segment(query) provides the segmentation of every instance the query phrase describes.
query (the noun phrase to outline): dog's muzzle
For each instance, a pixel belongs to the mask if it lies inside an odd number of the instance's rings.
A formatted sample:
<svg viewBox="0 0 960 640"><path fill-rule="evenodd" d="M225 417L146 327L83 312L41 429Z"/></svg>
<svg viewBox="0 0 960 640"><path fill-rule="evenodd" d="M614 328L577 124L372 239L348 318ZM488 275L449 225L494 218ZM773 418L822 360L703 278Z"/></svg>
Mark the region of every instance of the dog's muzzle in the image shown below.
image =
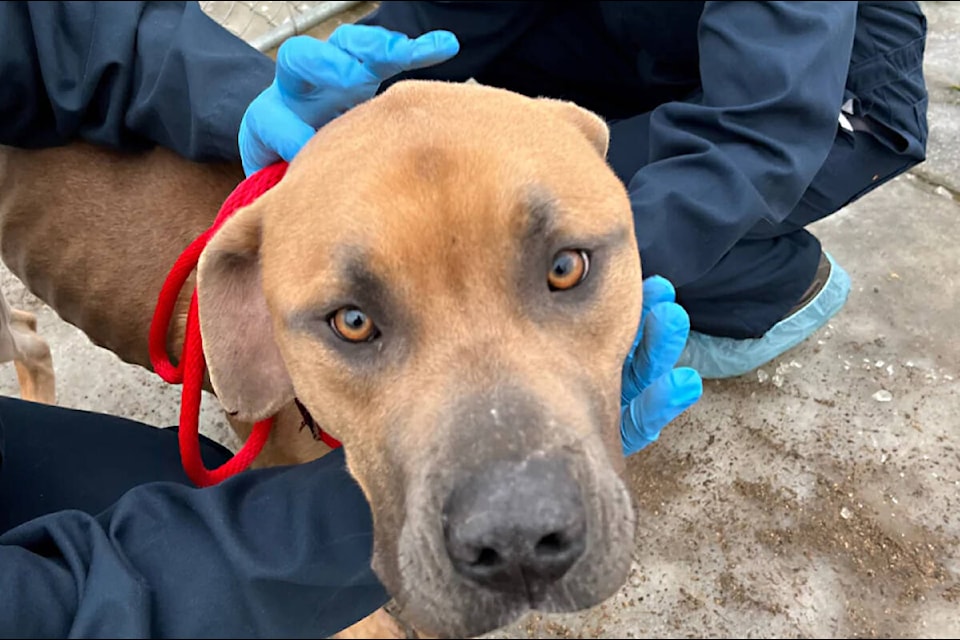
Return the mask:
<svg viewBox="0 0 960 640"><path fill-rule="evenodd" d="M452 565L461 576L482 587L527 599L531 607L537 607L550 586L563 577L586 549L586 516L578 485L561 459L537 457L515 462L500 462L470 476L460 482L447 498L442 513L445 546Z"/></svg>

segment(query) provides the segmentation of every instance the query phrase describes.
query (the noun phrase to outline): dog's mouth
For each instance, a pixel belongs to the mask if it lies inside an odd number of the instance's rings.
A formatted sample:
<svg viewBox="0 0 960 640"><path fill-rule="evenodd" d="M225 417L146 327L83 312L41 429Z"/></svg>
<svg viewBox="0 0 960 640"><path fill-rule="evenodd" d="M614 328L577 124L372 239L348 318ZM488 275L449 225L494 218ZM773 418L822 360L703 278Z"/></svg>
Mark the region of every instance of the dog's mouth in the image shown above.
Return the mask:
<svg viewBox="0 0 960 640"><path fill-rule="evenodd" d="M511 624L532 610L548 613L576 612L602 603L622 586L628 571L633 538L634 516L628 491L614 473L580 463L571 471L565 459L546 456L529 458L518 463L496 463L453 483L454 488L444 500L430 499L431 508L411 508L399 534L396 557L396 571L381 571L383 557L377 559L381 576L394 576L400 585L389 584L403 619L420 630L439 637L474 637ZM415 490L408 493L408 506L425 503Z"/></svg>
<svg viewBox="0 0 960 640"><path fill-rule="evenodd" d="M320 425L310 413L306 407L298 398L294 398L294 403L301 416L300 432L304 429L308 429L315 441L327 443L332 441L330 436L326 434Z"/></svg>

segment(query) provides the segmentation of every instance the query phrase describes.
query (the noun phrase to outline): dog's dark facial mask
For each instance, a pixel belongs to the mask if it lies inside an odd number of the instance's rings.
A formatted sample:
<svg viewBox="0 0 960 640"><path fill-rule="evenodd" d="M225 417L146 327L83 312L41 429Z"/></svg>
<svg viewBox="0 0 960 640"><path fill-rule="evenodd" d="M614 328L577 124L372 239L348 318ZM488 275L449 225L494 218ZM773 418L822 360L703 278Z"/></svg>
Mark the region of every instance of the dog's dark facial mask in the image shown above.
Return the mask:
<svg viewBox="0 0 960 640"><path fill-rule="evenodd" d="M480 86L403 82L323 128L298 157L281 183L223 227L199 265L201 317L212 381L227 409L240 410L242 419L258 420L298 396L321 426L344 443L349 466L370 501L375 527L374 568L412 626L432 635L461 637L481 634L509 623L528 610L570 611L593 606L616 592L628 573L635 521L629 495L619 477L623 464L619 432L620 370L635 333L641 306L641 273L626 190L604 162L608 132L600 119L569 104L528 98ZM269 382L236 373L232 340L273 376ZM231 297L245 300L247 330L232 311Z"/></svg>

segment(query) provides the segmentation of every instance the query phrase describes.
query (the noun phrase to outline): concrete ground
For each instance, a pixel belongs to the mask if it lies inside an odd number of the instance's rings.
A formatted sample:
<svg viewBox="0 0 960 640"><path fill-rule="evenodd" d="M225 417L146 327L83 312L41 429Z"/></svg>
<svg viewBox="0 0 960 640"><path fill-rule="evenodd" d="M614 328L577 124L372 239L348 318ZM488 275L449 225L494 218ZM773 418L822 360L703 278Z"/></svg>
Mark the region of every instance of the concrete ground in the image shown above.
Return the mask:
<svg viewBox="0 0 960 640"><path fill-rule="evenodd" d="M563 616L533 616L490 637L867 637L960 638L960 342L955 335L960 315L960 255L953 245L960 211L960 3L925 2L930 28L926 66L931 99L929 161L812 228L855 282L847 307L824 329L803 345L757 372L732 381L707 382L703 401L663 433L659 442L629 460L629 473L640 515L640 529L630 582L609 602L588 612ZM164 426L177 422L177 389L97 348L30 295L5 270L0 273L0 287L14 306L35 310L54 351L61 405L109 412ZM235 446L213 400L208 400L201 420L208 435ZM12 366L0 366L0 394L18 393Z"/></svg>

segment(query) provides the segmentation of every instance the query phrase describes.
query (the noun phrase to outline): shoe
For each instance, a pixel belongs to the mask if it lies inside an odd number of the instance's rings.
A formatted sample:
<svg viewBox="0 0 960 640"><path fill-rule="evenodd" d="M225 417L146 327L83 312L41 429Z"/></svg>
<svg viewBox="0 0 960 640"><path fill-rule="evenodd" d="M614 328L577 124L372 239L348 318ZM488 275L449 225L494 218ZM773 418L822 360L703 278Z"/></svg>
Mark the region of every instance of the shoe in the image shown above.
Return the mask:
<svg viewBox="0 0 960 640"><path fill-rule="evenodd" d="M790 312L759 339L738 339L714 336L692 331L677 366L693 367L705 379L719 379L735 377L748 373L768 363L804 341L828 322L844 306L851 288L850 276L827 253L823 251L813 283Z"/></svg>

